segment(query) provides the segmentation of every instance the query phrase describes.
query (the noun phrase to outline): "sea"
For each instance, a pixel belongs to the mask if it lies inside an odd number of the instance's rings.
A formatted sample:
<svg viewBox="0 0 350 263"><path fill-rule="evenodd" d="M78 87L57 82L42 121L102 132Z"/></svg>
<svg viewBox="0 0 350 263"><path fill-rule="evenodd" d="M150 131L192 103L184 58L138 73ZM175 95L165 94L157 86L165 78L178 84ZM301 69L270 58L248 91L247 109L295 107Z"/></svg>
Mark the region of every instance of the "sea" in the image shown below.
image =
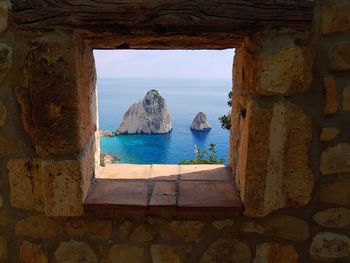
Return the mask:
<svg viewBox="0 0 350 263"><path fill-rule="evenodd" d="M228 99L228 94L232 86L232 79L203 79L129 78L98 78L98 94L99 126L100 130L116 131L130 105L141 100L150 89L156 89L165 100L174 127L170 133L161 135L147 135L143 134L133 135L119 135L115 137L101 137L101 152L118 156L121 163L140 164L179 164L181 160L190 160L195 158L194 148L196 144L200 149L207 149L211 143L215 144L218 158L224 158L227 165L229 142L229 131L222 129L218 117L229 112ZM190 130L190 126L196 114L202 110L207 116L212 128L209 132L195 132Z"/></svg>

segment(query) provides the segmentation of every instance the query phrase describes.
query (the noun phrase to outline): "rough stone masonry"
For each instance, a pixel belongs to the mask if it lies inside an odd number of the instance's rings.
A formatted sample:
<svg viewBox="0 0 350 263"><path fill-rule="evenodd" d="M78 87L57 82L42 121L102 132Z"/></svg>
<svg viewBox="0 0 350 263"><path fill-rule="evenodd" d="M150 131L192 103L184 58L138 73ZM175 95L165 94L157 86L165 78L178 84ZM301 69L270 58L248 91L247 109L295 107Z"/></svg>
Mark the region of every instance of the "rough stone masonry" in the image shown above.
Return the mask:
<svg viewBox="0 0 350 263"><path fill-rule="evenodd" d="M223 1L213 2L198 0L189 2L169 1L128 1L124 3L81 0L47 1L0 0L0 262L40 263L57 262L112 263L116 262L137 263L227 262L246 263L350 262L350 2L341 0L289 1ZM233 71L233 102L229 162L244 209L243 214L234 217L220 213L171 213L166 209L147 213L137 210L108 213L98 210L88 213L84 211L83 204L90 188L94 186L94 177L98 172L98 148L96 101L96 79L92 48L197 49L236 48Z"/></svg>

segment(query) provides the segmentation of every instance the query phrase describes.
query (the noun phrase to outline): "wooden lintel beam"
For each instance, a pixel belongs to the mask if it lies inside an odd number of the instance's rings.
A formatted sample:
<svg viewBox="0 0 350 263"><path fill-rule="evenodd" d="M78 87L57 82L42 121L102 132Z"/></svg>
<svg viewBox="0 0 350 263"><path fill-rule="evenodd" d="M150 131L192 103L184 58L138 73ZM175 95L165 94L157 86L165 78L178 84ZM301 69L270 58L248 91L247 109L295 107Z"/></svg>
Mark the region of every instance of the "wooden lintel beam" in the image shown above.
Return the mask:
<svg viewBox="0 0 350 263"><path fill-rule="evenodd" d="M107 1L97 0L28 0L24 2L20 0L12 0L12 10L10 16L13 22L19 30L27 31L62 30L72 30L77 32L95 48L211 48L237 47L244 37L267 28L287 28L299 30L308 30L312 24L314 1L310 0L195 0L188 1L184 0L111 0Z"/></svg>

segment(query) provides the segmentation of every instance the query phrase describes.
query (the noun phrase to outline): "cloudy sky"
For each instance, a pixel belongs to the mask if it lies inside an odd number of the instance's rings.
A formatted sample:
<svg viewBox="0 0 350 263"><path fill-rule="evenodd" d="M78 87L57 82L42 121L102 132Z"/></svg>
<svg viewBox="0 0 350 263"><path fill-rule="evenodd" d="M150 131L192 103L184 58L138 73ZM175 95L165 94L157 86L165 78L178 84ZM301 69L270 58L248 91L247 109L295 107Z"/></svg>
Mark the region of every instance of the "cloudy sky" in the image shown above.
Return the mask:
<svg viewBox="0 0 350 263"><path fill-rule="evenodd" d="M193 51L178 50L164 51L158 51L120 50L115 50L111 51L99 50L94 51L95 58L98 77L102 78L119 77L129 77L152 78L158 77L167 78L226 78L231 75L234 50L232 49L220 51L199 50Z"/></svg>

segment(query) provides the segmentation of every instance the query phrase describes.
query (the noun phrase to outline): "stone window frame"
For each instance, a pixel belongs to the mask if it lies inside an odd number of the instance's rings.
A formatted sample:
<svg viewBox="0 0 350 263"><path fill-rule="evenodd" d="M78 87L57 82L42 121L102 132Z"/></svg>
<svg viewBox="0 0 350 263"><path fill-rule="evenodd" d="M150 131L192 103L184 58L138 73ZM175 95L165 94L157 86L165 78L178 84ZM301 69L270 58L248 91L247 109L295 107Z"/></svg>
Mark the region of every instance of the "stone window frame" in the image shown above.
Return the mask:
<svg viewBox="0 0 350 263"><path fill-rule="evenodd" d="M254 30L239 31L242 24L234 25L241 35L233 33L227 27L231 24L226 21L222 31L212 32L207 30L210 24L187 31L182 34L171 33L163 30L166 26L157 27L145 25L146 31L135 36L112 34L90 31L82 26L65 24L63 28L54 23L47 25L45 19L34 23L37 12L34 7L23 16L21 6L14 6L10 17L21 31L37 29L37 33L23 36L24 41L22 65L23 72L16 86L15 94L21 109L21 115L24 128L33 144L36 154L30 159L12 159L8 164L10 184L10 200L13 207L42 212L49 216L79 216L84 213L83 204L98 169L98 153L96 101L96 78L92 52L93 48L190 48L236 48L234 76L235 80L235 87L233 91L232 126L230 137L229 167L233 170L244 207L244 213L249 216L263 216L284 207L299 207L309 202L314 183L312 173L308 163L308 145L311 140L311 119L290 98L305 93L311 83L314 51L310 45L309 26L311 25L313 5L312 1L291 1L291 5L300 6L302 11L289 21L264 21ZM297 177L291 167L295 164L295 156L301 156ZM261 141L267 141L278 136L278 143L260 144L256 141L258 133ZM284 25L290 30L277 31L272 29ZM299 123L303 130L293 128L293 123ZM74 7L69 12L73 17L78 7ZM44 12L47 7L43 4L39 9ZM48 12L62 7L48 8ZM279 63L280 67L275 67L273 63ZM179 23L170 19L166 22ZM266 17L262 12L256 15ZM291 12L288 5L284 9ZM64 93L60 85L63 81ZM271 28L265 31L270 22ZM44 71L46 78L41 78ZM51 128L55 133L48 133ZM294 186L299 183L303 183L298 187ZM214 10L219 13L223 10Z"/></svg>

